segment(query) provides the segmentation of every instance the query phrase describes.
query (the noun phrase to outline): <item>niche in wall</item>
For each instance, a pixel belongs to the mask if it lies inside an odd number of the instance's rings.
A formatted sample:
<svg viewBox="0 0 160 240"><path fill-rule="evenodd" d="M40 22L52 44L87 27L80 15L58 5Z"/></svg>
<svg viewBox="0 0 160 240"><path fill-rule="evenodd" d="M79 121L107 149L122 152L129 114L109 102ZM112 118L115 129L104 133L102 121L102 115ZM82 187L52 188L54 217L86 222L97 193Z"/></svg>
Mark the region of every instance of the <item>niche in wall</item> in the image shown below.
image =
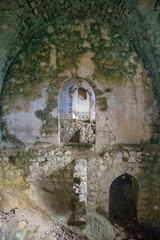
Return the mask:
<svg viewBox="0 0 160 240"><path fill-rule="evenodd" d="M65 143L74 143L91 144L95 144L95 96L94 92L92 88L87 81L81 79L79 80L71 79L64 83L59 95L59 124L60 142Z"/></svg>

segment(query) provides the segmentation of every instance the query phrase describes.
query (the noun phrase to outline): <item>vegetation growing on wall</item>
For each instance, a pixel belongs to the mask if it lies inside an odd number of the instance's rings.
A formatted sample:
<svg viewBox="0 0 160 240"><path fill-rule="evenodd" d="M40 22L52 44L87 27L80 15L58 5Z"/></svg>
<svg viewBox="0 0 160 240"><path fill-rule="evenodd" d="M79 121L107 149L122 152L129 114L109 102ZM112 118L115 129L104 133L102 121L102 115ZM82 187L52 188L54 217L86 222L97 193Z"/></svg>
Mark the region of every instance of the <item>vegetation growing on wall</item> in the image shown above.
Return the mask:
<svg viewBox="0 0 160 240"><path fill-rule="evenodd" d="M137 52L156 85L159 86L158 67L158 56L156 56L156 50L158 46L157 38L159 34L157 21L158 19L158 3L153 4L152 15L150 14L143 16L140 11L140 7L144 4L139 0L120 1L110 0L106 2L101 0L93 1L90 0L86 2L78 0L73 1L73 0L66 1L60 0L52 1L48 0L44 2L35 0L30 1L22 0L17 1L9 1L1 5L3 20L2 24L8 24L10 30L11 27L17 33L16 48L11 51L8 58L8 63L10 63L17 52L22 47L27 45L35 34L40 39L39 29L42 33L44 28L52 23L54 31L60 32L62 27L62 29L70 25L75 24L77 20L82 21L92 19L98 26L103 25L112 27L112 34L113 36L117 34L124 37L123 42L125 38L133 47ZM112 41L112 42L117 44L119 40L116 36ZM149 44L151 43L156 43L154 47ZM155 26L155 31L151 27ZM123 75L125 71L123 68ZM154 38L150 37L154 35ZM100 70L103 70L101 66ZM100 50L98 46L98 51ZM107 73L109 76L109 71ZM156 95L159 91L158 89ZM7 11L3 10L7 9ZM122 57L126 57L126 55ZM112 74L113 68L111 72Z"/></svg>
<svg viewBox="0 0 160 240"><path fill-rule="evenodd" d="M92 51L96 53L93 59L99 71L108 78L110 78L114 81L126 78L127 74L127 68L123 63L129 59L130 54L128 50L123 50L124 46L126 49L125 43L129 46L128 40L125 35L115 35L118 31L117 27L114 31L111 26L112 11L117 10L115 4L111 2L106 3L100 2L88 1L84 4L78 0L74 1L48 1L46 4L35 1L28 2L22 1L16 5L17 11L21 21L25 21L24 26L25 30L28 28L26 41L20 53L14 61L13 65L10 69L12 77L12 82L17 81L18 76L14 77L14 73L18 71L20 77L33 84L42 80L44 75L48 74L48 78L56 70L51 68L46 70L47 65L49 62L49 47L51 43L55 44L57 52L57 61L58 71L62 71L69 66L75 66L79 57L87 51ZM105 24L110 28L109 31L110 42L109 46L105 46L107 41L101 36L101 29ZM72 30L72 23L78 27L84 20L88 23L83 25L85 29L83 31L87 30L89 34L85 38L81 36L80 31L76 30L77 29ZM91 44L91 49L83 47L84 40ZM44 66L40 65L40 62L44 62ZM19 89L23 88L20 84ZM49 25L50 29L46 31ZM125 8L124 4L121 5ZM86 18L86 12L87 14L87 21ZM114 22L112 23L115 28ZM127 7L130 7L129 3Z"/></svg>
<svg viewBox="0 0 160 240"><path fill-rule="evenodd" d="M145 39L145 30L147 26L142 26L142 17L138 9L138 5L139 1L110 1L105 2L100 0L83 2L78 0L72 1L73 0L66 1L60 0L43 2L35 0L31 1L20 0L10 4L12 10L16 16L17 31L20 32L16 42L21 42L17 55L10 53L8 60L9 69L4 83L2 98L4 95L3 103L9 101L14 103L18 97L34 99L39 95L40 83L56 79L57 75L67 69L76 68L80 59L85 53L90 52L94 53L92 60L95 66L95 71L93 75L93 79L105 79L101 82L111 82L117 84L123 84L128 78L133 79L136 71L137 65L141 58L147 70L150 71L150 75L157 82L156 70L152 71L149 58L144 56L149 53L152 60L153 54L146 41L146 53L142 45ZM55 48L55 58L56 66L50 64L53 45ZM135 62L130 61L131 54L135 49L139 56L134 58ZM3 17L7 20L8 12L3 11ZM155 93L157 97L159 89ZM138 20L133 17L137 16ZM136 31L133 22L136 26ZM12 24L10 21L8 24Z"/></svg>
<svg viewBox="0 0 160 240"><path fill-rule="evenodd" d="M32 37L30 41L21 51L12 64L7 75L3 91L3 95L9 95L9 98L14 100L17 95L25 97L31 96L35 96L38 92L37 84L43 81L53 79L58 73L71 68L76 67L79 60L86 52L91 52L95 53L93 59L96 66L96 72L101 74L108 80L118 82L125 81L129 73L135 74L136 65L130 63L126 66L127 60L128 62L131 55L132 48L125 50L126 46L124 46L122 36L120 43L115 43L111 40L108 42L109 46L105 47L106 41L102 36L101 31L102 24L90 23L90 30L86 32L86 38L82 38L82 32L88 24L88 22L82 29L81 22L78 22L79 30L72 30L70 25L58 29L51 25L49 27L53 27L53 32L48 32L48 27ZM56 49L56 67L50 65L51 48L52 44ZM88 42L91 47L84 46L84 42Z"/></svg>

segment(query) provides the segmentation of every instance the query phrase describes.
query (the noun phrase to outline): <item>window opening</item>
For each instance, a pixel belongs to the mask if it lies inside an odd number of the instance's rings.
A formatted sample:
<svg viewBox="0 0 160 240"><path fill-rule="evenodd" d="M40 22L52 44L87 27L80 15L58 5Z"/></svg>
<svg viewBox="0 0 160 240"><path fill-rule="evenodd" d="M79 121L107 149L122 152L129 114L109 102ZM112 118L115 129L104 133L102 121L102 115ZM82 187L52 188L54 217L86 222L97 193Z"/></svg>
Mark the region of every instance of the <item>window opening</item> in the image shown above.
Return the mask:
<svg viewBox="0 0 160 240"><path fill-rule="evenodd" d="M59 124L60 138L60 142L67 143L80 143L89 144L87 143L94 144L95 142L95 96L94 92L92 88L87 81L83 80L73 80L66 81L62 88L59 95Z"/></svg>

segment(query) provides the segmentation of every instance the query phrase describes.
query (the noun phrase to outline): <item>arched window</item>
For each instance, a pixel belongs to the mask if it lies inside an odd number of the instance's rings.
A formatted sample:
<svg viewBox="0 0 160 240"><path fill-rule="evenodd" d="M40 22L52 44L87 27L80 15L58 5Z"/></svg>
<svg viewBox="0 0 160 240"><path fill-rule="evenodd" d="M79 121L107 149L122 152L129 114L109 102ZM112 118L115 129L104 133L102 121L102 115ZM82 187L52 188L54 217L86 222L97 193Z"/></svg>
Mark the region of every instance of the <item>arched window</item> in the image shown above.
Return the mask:
<svg viewBox="0 0 160 240"><path fill-rule="evenodd" d="M95 96L94 92L92 88L88 83L88 82L84 80L79 80L71 79L64 83L59 95L59 124L60 138L60 142L67 143L91 143L91 144L95 143Z"/></svg>

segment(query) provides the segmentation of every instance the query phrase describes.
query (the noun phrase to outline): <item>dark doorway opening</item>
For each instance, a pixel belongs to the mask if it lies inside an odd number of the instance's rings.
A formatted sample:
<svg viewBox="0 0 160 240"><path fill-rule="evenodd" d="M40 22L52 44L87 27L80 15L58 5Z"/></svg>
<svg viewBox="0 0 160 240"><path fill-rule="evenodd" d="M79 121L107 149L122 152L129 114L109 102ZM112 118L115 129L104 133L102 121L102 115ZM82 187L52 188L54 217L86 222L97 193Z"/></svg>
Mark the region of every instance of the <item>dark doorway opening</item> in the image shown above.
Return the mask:
<svg viewBox="0 0 160 240"><path fill-rule="evenodd" d="M110 187L109 208L109 217L111 221L118 224L122 226L125 226L129 224L135 223L137 219L137 213L136 208L137 204L138 188L137 180L130 175L126 173L125 173L115 179L112 183Z"/></svg>
<svg viewBox="0 0 160 240"><path fill-rule="evenodd" d="M137 180L132 176L126 173L125 173L116 178L112 183L110 187L109 204L109 217L114 227L117 238L115 239L121 239L150 240L160 240L160 229L151 226L139 224L137 220L137 205L139 190L139 186Z"/></svg>

